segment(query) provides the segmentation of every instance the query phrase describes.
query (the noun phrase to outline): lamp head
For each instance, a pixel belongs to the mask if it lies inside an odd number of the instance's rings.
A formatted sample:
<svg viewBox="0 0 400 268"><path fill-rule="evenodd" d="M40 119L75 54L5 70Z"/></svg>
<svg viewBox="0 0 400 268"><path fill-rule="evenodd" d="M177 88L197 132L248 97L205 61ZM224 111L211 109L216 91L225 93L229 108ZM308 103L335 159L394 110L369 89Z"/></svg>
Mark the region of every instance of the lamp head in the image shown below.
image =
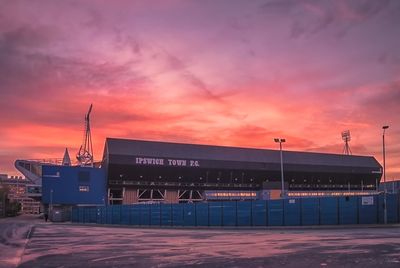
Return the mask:
<svg viewBox="0 0 400 268"><path fill-rule="evenodd" d="M383 126L382 129L388 129L390 127L386 125L387 126Z"/></svg>

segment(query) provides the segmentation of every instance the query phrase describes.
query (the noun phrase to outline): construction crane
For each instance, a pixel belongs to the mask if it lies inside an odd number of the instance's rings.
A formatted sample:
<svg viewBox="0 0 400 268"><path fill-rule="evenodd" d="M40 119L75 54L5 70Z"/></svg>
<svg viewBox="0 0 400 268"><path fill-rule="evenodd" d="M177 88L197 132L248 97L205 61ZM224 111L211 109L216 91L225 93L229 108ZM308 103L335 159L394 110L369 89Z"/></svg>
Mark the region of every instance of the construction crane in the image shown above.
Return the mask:
<svg viewBox="0 0 400 268"><path fill-rule="evenodd" d="M91 104L87 113L85 116L85 127L83 141L77 154L76 157L78 161L81 166L88 166L93 167L93 151L91 134L90 125L90 116L92 109L93 105Z"/></svg>

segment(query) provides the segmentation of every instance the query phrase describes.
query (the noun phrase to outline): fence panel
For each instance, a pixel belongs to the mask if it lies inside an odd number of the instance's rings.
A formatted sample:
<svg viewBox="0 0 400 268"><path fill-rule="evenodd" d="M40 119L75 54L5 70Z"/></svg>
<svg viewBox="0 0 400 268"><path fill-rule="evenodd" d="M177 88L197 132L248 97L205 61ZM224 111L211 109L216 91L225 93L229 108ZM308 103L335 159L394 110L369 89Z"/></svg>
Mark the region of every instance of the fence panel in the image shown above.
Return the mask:
<svg viewBox="0 0 400 268"><path fill-rule="evenodd" d="M172 225L175 226L183 226L184 224L184 204L172 204Z"/></svg>
<svg viewBox="0 0 400 268"><path fill-rule="evenodd" d="M387 223L397 223L398 221L398 198L396 194L387 194ZM379 198L378 206L379 212L379 223L384 223L384 194L380 194L378 198Z"/></svg>
<svg viewBox="0 0 400 268"><path fill-rule="evenodd" d="M185 203L184 205L183 203L184 213L184 221L183 225L186 226L195 226L196 224L196 205L192 203Z"/></svg>
<svg viewBox="0 0 400 268"><path fill-rule="evenodd" d="M85 212L83 207L78 207L78 219L79 223L85 223Z"/></svg>
<svg viewBox="0 0 400 268"><path fill-rule="evenodd" d="M222 212L223 214L222 205L223 207L222 202L210 202L209 205L209 225L212 226L222 226Z"/></svg>
<svg viewBox="0 0 400 268"><path fill-rule="evenodd" d="M225 226L236 226L236 215L237 211L236 202L234 201L230 201L226 202L223 202L222 205L222 225Z"/></svg>
<svg viewBox="0 0 400 268"><path fill-rule="evenodd" d="M121 215L122 205L115 205L113 206L112 207L112 215L113 213L112 220L112 224L121 224Z"/></svg>
<svg viewBox="0 0 400 268"><path fill-rule="evenodd" d="M305 198L301 200L301 225L318 225L319 223L319 199L317 198Z"/></svg>
<svg viewBox="0 0 400 268"><path fill-rule="evenodd" d="M268 212L268 225L271 226L283 226L284 224L284 213L283 208L284 210L283 201L284 200L270 200L267 202Z"/></svg>
<svg viewBox="0 0 400 268"><path fill-rule="evenodd" d="M74 223L78 223L79 221L79 208L77 207L73 207L72 210L71 217L71 221Z"/></svg>
<svg viewBox="0 0 400 268"><path fill-rule="evenodd" d="M131 205L129 206L130 214L130 218L129 223L130 225L134 225L136 226L140 225L140 206L138 205Z"/></svg>
<svg viewBox="0 0 400 268"><path fill-rule="evenodd" d="M98 208L94 207L89 209L90 211L90 217L89 222L92 223L97 223L97 209Z"/></svg>
<svg viewBox="0 0 400 268"><path fill-rule="evenodd" d="M377 218L378 212L378 206L377 197L375 196L361 196L359 197L358 198L358 215L359 223L362 224L376 224L378 221L378 216Z"/></svg>
<svg viewBox="0 0 400 268"><path fill-rule="evenodd" d="M155 226L160 226L161 224L161 205L159 204L151 204L150 207L150 215L151 213L150 221L150 225Z"/></svg>
<svg viewBox="0 0 400 268"><path fill-rule="evenodd" d="M147 204L141 204L137 206L140 206L140 225L145 226L149 226L150 224L151 211L150 213L151 206Z"/></svg>
<svg viewBox="0 0 400 268"><path fill-rule="evenodd" d="M120 224L127 225L131 224L130 223L130 206L128 205L122 205L121 208L121 217Z"/></svg>
<svg viewBox="0 0 400 268"><path fill-rule="evenodd" d="M268 215L267 206L267 201L263 200L258 200L256 201L252 201L251 204L251 215L252 225L255 226L266 226L267 224L267 213Z"/></svg>
<svg viewBox="0 0 400 268"><path fill-rule="evenodd" d="M339 224L357 224L358 222L358 206L357 208L358 202L358 198L355 196L348 196L344 197L339 197Z"/></svg>
<svg viewBox="0 0 400 268"><path fill-rule="evenodd" d="M209 226L209 203L197 203L195 204L196 216L196 225L199 226Z"/></svg>
<svg viewBox="0 0 400 268"><path fill-rule="evenodd" d="M96 206L96 211L97 215L96 222L97 224L101 224L102 222L102 212L101 208L103 207L98 206L97 208Z"/></svg>
<svg viewBox="0 0 400 268"><path fill-rule="evenodd" d="M336 197L321 197L320 199L319 197L320 217L320 224L323 225L336 225L339 223L338 220L338 201Z"/></svg>
<svg viewBox="0 0 400 268"><path fill-rule="evenodd" d="M241 201L237 202L237 226L251 226L251 216L252 206L252 202L246 201Z"/></svg>
<svg viewBox="0 0 400 268"><path fill-rule="evenodd" d="M287 226L297 226L301 225L301 199L298 199L291 198L287 199L284 199L284 225Z"/></svg>
<svg viewBox="0 0 400 268"><path fill-rule="evenodd" d="M172 209L171 204L161 204L160 206L161 212L160 210L161 216L161 225L166 226L171 226L172 224Z"/></svg>

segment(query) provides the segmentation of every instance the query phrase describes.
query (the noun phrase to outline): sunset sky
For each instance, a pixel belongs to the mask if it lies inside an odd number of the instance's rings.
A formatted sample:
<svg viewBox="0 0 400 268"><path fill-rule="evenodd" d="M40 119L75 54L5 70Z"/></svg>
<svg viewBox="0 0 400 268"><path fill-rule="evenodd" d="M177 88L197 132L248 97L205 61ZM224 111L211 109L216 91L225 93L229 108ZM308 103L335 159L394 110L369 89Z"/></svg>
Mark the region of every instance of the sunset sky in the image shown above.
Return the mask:
<svg viewBox="0 0 400 268"><path fill-rule="evenodd" d="M283 148L288 150L343 153L341 131L349 129L352 136L350 146L354 155L373 155L382 164L382 125L390 125L386 133L387 151L387 179L400 179L400 1L369 1L233 0L65 1L0 1L0 173L17 174L13 164L16 159L48 158L61 157L67 146L73 158L82 142L85 112L93 102L92 131L96 159L101 160L105 137L112 137L275 149L274 137L287 138Z"/></svg>

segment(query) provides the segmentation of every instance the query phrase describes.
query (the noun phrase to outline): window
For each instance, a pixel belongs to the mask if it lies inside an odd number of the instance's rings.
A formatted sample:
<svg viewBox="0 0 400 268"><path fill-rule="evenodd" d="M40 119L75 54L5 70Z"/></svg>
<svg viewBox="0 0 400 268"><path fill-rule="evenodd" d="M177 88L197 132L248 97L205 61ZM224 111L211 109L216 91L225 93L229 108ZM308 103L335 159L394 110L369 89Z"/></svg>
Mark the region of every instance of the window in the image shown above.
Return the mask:
<svg viewBox="0 0 400 268"><path fill-rule="evenodd" d="M79 191L82 192L89 192L89 186L84 186L80 185L79 187Z"/></svg>
<svg viewBox="0 0 400 268"><path fill-rule="evenodd" d="M87 171L80 171L78 174L78 180L81 181L90 181L90 173Z"/></svg>

